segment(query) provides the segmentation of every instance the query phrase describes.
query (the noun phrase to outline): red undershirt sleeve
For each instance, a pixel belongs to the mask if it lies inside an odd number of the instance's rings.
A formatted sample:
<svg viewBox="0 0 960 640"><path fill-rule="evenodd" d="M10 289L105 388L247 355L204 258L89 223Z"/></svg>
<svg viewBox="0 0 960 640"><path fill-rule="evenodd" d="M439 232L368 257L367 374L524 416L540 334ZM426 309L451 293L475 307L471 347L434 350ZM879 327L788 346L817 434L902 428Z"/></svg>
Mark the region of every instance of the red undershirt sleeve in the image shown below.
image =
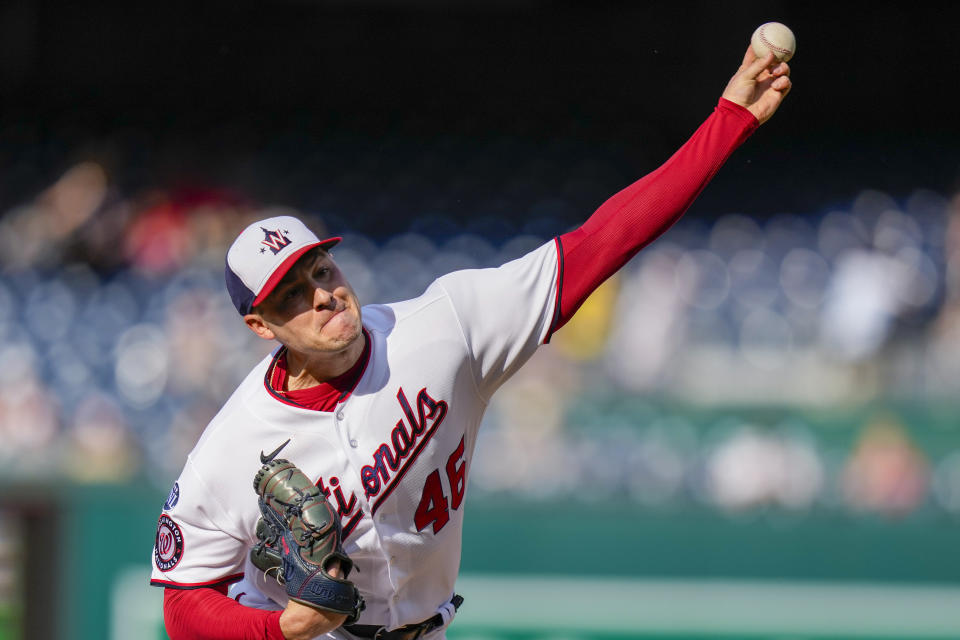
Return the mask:
<svg viewBox="0 0 960 640"><path fill-rule="evenodd" d="M278 623L282 611L268 611L246 607L226 596L225 588L172 589L167 587L164 591L164 617L166 630L171 640L285 640Z"/></svg>
<svg viewBox="0 0 960 640"><path fill-rule="evenodd" d="M557 238L560 255L560 283L555 318L550 333L562 327L573 315L593 290L619 269L639 251L663 233L679 219L731 154L760 125L755 117L745 108L721 98L713 113L678 151L659 168L611 197L580 227Z"/></svg>

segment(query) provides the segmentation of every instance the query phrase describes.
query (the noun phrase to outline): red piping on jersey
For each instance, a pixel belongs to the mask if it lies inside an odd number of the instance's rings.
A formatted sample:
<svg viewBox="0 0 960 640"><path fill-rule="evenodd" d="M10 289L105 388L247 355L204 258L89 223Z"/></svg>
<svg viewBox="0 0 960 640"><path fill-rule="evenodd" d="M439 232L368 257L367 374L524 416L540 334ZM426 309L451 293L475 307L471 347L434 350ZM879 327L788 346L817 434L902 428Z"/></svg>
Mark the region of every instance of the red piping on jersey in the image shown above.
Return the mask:
<svg viewBox="0 0 960 640"><path fill-rule="evenodd" d="M554 332L559 325L560 321L562 286L564 270L564 259L562 246L560 238L556 237L554 240L557 253L557 278L555 290L555 304L550 326L542 344L548 344Z"/></svg>
<svg viewBox="0 0 960 640"><path fill-rule="evenodd" d="M171 581L154 579L150 581L150 585L176 589L180 589L184 590L213 587L221 585L227 585L237 581L243 578L244 573L239 573L222 578L204 582L194 583L186 583Z"/></svg>
<svg viewBox="0 0 960 640"><path fill-rule="evenodd" d="M348 371L332 380L305 389L288 392L281 391L287 376L285 364L287 349L284 345L275 354L264 376L264 386L271 396L285 404L303 409L326 412L332 412L338 403L345 401L352 393L362 378L370 361L372 350L372 338L364 327L363 334L365 341L364 348L358 360Z"/></svg>
<svg viewBox="0 0 960 640"><path fill-rule="evenodd" d="M268 369L264 379L264 385L268 393L277 400L287 405L303 409L307 409L308 408L289 399L283 395L274 390L271 384L270 378L272 377L277 360L277 356L282 352L284 348L277 352L277 353Z"/></svg>

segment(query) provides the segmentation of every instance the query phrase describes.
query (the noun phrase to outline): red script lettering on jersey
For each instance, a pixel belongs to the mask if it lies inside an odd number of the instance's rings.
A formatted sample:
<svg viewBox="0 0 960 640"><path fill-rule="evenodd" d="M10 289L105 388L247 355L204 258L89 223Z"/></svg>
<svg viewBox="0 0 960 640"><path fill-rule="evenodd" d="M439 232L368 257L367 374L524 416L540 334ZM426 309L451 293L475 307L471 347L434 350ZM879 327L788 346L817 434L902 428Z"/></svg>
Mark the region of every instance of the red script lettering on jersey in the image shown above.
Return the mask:
<svg viewBox="0 0 960 640"><path fill-rule="evenodd" d="M336 476L329 477L329 483L333 490L326 486L321 476L314 485L321 491L325 498L329 499L332 493L337 504L337 511L342 523L342 533L343 539L347 538L357 525L363 516L363 512L359 510L355 513L353 512L357 504L357 498L355 493L351 493L349 501L345 498L342 487L340 487L340 479Z"/></svg>
<svg viewBox="0 0 960 640"><path fill-rule="evenodd" d="M417 410L415 414L402 388L398 389L397 398L406 421L399 419L391 433L389 443L382 443L373 453L373 464L365 466L361 469L361 478L367 499L376 498L372 503L371 514L375 513L396 487L422 451L445 417L448 406L446 401L433 399L424 388L419 391L416 400Z"/></svg>

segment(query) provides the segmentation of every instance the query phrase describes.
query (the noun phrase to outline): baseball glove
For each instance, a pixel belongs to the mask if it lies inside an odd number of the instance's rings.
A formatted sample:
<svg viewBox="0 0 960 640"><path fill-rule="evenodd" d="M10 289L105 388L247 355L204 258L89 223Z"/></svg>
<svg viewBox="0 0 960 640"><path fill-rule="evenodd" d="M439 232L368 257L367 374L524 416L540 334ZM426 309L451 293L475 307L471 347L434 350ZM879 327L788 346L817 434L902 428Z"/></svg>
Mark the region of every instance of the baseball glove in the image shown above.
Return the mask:
<svg viewBox="0 0 960 640"><path fill-rule="evenodd" d="M283 584L290 598L300 603L321 610L347 615L346 625L356 622L365 604L354 584L346 579L354 565L342 548L342 530L338 515L319 490L293 463L282 459L274 459L264 464L255 476L254 485L262 518L257 522L256 534L259 541L251 551L251 559L254 565ZM334 578L328 572L337 561L343 578Z"/></svg>

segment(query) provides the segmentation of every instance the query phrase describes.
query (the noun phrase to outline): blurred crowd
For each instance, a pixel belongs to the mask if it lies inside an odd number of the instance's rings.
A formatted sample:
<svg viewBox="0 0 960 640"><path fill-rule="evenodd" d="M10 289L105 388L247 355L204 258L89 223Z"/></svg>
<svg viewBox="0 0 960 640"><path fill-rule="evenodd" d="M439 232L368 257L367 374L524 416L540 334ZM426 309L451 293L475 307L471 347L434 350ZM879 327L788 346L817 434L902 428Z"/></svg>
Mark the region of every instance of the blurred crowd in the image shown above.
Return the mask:
<svg viewBox="0 0 960 640"><path fill-rule="evenodd" d="M948 406L960 390L960 203L923 189L899 199L868 189L840 209L756 218L738 214L686 218L595 293L575 318L497 396L486 419L471 480L475 492L492 496L605 498L626 496L653 509L692 502L726 510L834 508L898 515L929 507L960 515L960 429L951 415L917 421L894 406ZM46 473L82 482L124 482L141 477L161 488L170 484L205 424L253 364L273 347L246 330L226 295L223 280L224 249L243 226L256 219L285 212L303 217L322 234L325 225L346 238L334 254L363 302L390 302L419 294L434 277L451 270L501 264L565 231L556 202L536 202L522 211L524 223L505 206L470 224L438 214L412 216L397 232L381 233L342 210L336 215L263 206L228 190L212 188L146 189L125 193L96 161L73 165L35 195L0 213L0 461L8 472ZM422 179L396 189L419 194L432 187ZM829 425L817 416L861 407ZM349 190L352 176L332 175L330 184ZM396 204L399 213L422 204L422 200Z"/></svg>

